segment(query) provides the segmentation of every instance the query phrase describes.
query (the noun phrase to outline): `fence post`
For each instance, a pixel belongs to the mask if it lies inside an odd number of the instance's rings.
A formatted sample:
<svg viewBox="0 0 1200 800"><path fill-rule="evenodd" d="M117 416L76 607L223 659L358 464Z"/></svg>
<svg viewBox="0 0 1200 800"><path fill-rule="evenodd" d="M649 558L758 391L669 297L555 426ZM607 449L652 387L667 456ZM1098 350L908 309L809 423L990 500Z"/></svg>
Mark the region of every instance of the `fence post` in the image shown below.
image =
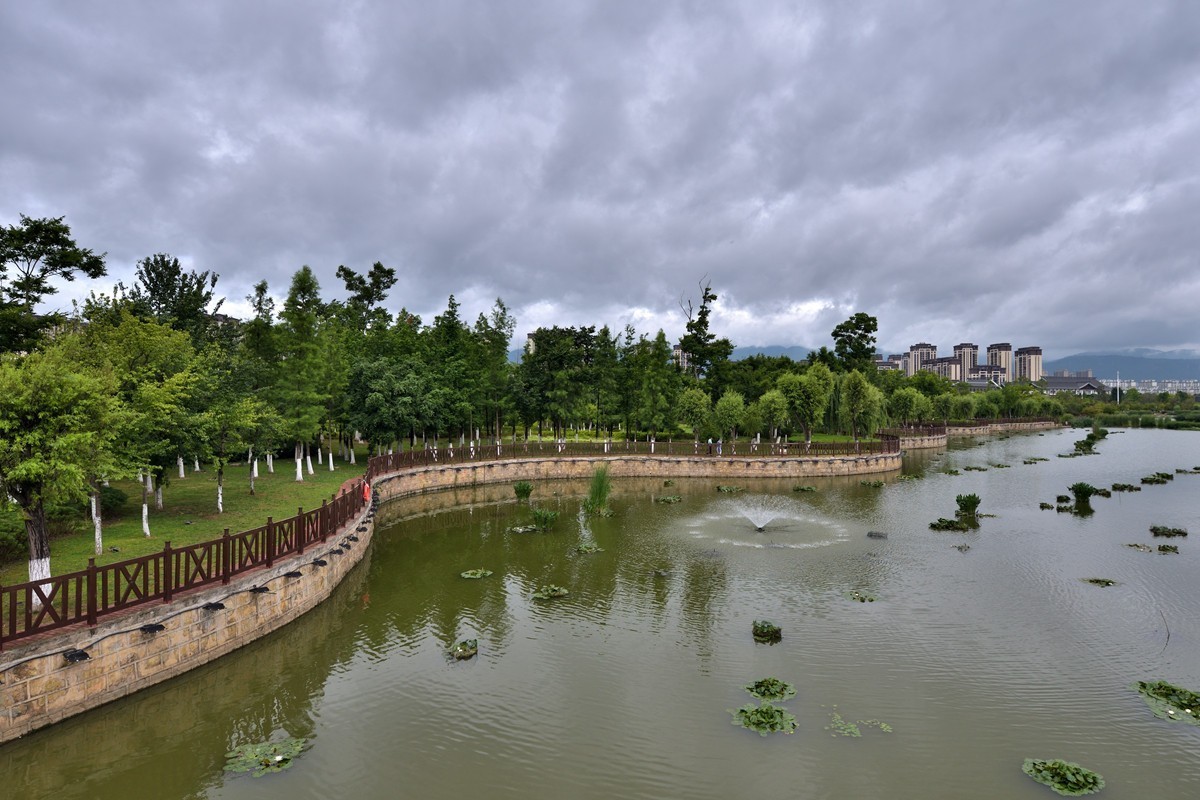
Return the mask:
<svg viewBox="0 0 1200 800"><path fill-rule="evenodd" d="M273 563L275 551L275 530L272 516L268 518L265 533L264 554L266 566L271 567Z"/></svg>
<svg viewBox="0 0 1200 800"><path fill-rule="evenodd" d="M228 584L230 580L230 575L232 567L231 539L230 537L229 528L225 528L224 531L221 544L222 573L222 584Z"/></svg>
<svg viewBox="0 0 1200 800"><path fill-rule="evenodd" d="M163 559L164 557L163 572L163 603L170 602L172 598L173 582L173 560L171 543L167 540L164 544Z"/></svg>
<svg viewBox="0 0 1200 800"><path fill-rule="evenodd" d="M87 577L87 613L86 617L88 625L95 628L96 622L97 597L96 574L96 567L94 558L90 558L88 562Z"/></svg>
<svg viewBox="0 0 1200 800"><path fill-rule="evenodd" d="M318 526L321 536L321 541L325 542L329 533L329 519L327 501L323 500L318 515Z"/></svg>

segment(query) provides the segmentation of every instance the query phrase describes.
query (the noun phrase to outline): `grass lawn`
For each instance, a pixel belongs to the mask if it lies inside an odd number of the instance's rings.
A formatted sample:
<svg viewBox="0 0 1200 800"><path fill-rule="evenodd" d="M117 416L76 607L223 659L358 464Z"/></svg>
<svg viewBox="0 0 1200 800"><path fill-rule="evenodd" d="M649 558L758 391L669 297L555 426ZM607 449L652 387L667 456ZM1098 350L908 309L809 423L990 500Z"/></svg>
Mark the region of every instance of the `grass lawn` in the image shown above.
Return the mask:
<svg viewBox="0 0 1200 800"><path fill-rule="evenodd" d="M335 459L335 472L314 463L314 474L296 483L294 460L276 458L274 474L267 474L264 461L260 461L260 477L255 481L256 495L249 495L249 467L243 464L226 467L224 478L224 514L216 514L216 471L207 464L199 474L189 470L183 480L175 472L163 491L164 511L155 511L152 497L149 515L151 538L143 537L141 526L141 489L135 481L114 481L112 485L129 495L121 512L104 516L103 554L95 557L92 520L81 514L75 533L51 538L51 569L54 576L86 568L89 558L96 557L97 565L120 561L160 551L168 540L176 547L219 538L227 526L232 533L265 525L268 516L281 520L295 515L301 506L307 511L330 499L345 480L361 476L366 470L366 452L360 447L355 466ZM23 558L0 566L0 583L9 585L28 581L27 561Z"/></svg>

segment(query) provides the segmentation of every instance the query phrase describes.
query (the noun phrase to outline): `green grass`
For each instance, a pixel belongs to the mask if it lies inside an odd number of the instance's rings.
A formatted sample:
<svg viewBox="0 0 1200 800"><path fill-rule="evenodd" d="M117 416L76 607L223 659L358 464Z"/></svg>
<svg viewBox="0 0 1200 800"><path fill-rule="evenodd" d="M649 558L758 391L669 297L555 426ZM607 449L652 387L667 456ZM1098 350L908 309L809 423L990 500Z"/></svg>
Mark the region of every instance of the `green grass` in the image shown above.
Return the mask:
<svg viewBox="0 0 1200 800"><path fill-rule="evenodd" d="M88 559L95 557L98 566L161 551L166 541L177 547L219 538L227 526L232 533L265 525L268 516L278 520L294 516L301 506L307 511L330 499L346 480L361 476L366 470L366 450L357 453L355 466L335 459L335 472L314 463L314 474L296 483L294 461L289 458L275 459L275 474L268 474L264 462L260 461L260 477L255 481L256 495L250 496L247 465L231 465L224 470L224 514L216 514L216 471L206 464L199 474L188 469L186 478L180 480L175 472L163 492L164 511L155 511L151 498L149 521L152 538L143 537L141 527L141 492L138 483L130 481L112 482L129 496L121 512L105 516L103 535L104 554L95 556L91 521L81 509L74 534L54 536L51 541L51 574L58 575L86 568ZM0 583L9 585L28 581L27 563L24 557L0 566ZM117 547L119 552L110 552L109 547Z"/></svg>

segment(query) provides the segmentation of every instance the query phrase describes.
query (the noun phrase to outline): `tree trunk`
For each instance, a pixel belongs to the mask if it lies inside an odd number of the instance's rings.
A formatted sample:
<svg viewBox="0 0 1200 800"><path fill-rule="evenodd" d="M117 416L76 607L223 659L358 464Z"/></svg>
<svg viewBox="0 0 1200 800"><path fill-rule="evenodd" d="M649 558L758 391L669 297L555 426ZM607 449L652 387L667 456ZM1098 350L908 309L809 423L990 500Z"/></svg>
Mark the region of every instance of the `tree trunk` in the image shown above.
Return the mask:
<svg viewBox="0 0 1200 800"><path fill-rule="evenodd" d="M180 454L177 458L178 476L181 480L186 477L185 472L185 466L183 457Z"/></svg>
<svg viewBox="0 0 1200 800"><path fill-rule="evenodd" d="M151 478L148 471L143 473L142 488L142 528L144 536L147 538L151 536L149 525L149 508L150 486Z"/></svg>
<svg viewBox="0 0 1200 800"><path fill-rule="evenodd" d="M328 455L328 468L331 473L335 469L334 465L333 450L332 443L331 443Z"/></svg>
<svg viewBox="0 0 1200 800"><path fill-rule="evenodd" d="M349 449L349 455L348 459L350 464L353 465L356 463L355 459L355 455L354 442L352 437L351 439Z"/></svg>
<svg viewBox="0 0 1200 800"><path fill-rule="evenodd" d="M304 451L304 457L308 475L313 475L315 474L312 463L311 453L309 449L309 446L306 442L303 449Z"/></svg>
<svg viewBox="0 0 1200 800"><path fill-rule="evenodd" d="M296 481L301 482L304 480L303 475L303 468L301 452L301 445L298 441L295 448Z"/></svg>
<svg viewBox="0 0 1200 800"><path fill-rule="evenodd" d="M95 555L101 555L103 551L102 530L102 511L100 501L99 485L93 483L90 498L94 532L94 551Z"/></svg>
<svg viewBox="0 0 1200 800"><path fill-rule="evenodd" d="M217 471L217 510L219 514L223 513L223 463L219 461Z"/></svg>
<svg viewBox="0 0 1200 800"><path fill-rule="evenodd" d="M268 472L270 474L274 474L273 461L273 453L268 452L266 456Z"/></svg>
<svg viewBox="0 0 1200 800"><path fill-rule="evenodd" d="M257 458L253 461L249 476L250 486L250 495L255 496L255 480L258 476L258 460Z"/></svg>
<svg viewBox="0 0 1200 800"><path fill-rule="evenodd" d="M161 484L155 485L155 507L157 511L162 511L164 507L163 502L163 490Z"/></svg>
<svg viewBox="0 0 1200 800"><path fill-rule="evenodd" d="M316 444L317 458L317 465L323 465L323 437L319 437Z"/></svg>
<svg viewBox="0 0 1200 800"><path fill-rule="evenodd" d="M194 456L194 461L193 472L201 472L201 467L198 458Z"/></svg>
<svg viewBox="0 0 1200 800"><path fill-rule="evenodd" d="M48 580L50 576L50 548L43 503L39 498L30 509L24 509L25 524L29 547L28 575L31 582ZM32 605L41 608L40 597L34 593ZM50 586L47 582L40 586L43 592L49 592Z"/></svg>

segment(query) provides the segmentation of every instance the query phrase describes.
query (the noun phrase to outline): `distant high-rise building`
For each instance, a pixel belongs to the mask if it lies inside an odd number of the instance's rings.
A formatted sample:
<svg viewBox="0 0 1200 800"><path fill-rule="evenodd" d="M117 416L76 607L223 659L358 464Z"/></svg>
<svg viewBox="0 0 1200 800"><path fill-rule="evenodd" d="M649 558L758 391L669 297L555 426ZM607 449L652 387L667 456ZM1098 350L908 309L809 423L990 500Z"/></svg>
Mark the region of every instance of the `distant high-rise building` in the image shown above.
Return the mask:
<svg viewBox="0 0 1200 800"><path fill-rule="evenodd" d="M961 374L964 380L969 373L970 369L974 367L978 364L978 356L979 350L978 346L972 343L961 343L954 346L953 351L955 357L959 358L961 366Z"/></svg>
<svg viewBox="0 0 1200 800"><path fill-rule="evenodd" d="M1010 343L997 343L988 345L987 350L987 362L989 365L1002 367L1005 372L1005 380L1010 379L1013 375L1013 360L1012 347Z"/></svg>
<svg viewBox="0 0 1200 800"><path fill-rule="evenodd" d="M962 359L958 355L939 358L925 363L923 368L955 382L963 380L966 373L962 369Z"/></svg>
<svg viewBox="0 0 1200 800"><path fill-rule="evenodd" d="M914 344L910 347L909 354L908 363L906 367L906 375L911 376L923 369L926 362L930 362L937 358L937 349L935 345L928 343L923 342Z"/></svg>
<svg viewBox="0 0 1200 800"><path fill-rule="evenodd" d="M1042 351L1040 347L1028 346L1017 349L1015 353L1015 379L1033 382L1041 380L1043 376L1042 357Z"/></svg>

